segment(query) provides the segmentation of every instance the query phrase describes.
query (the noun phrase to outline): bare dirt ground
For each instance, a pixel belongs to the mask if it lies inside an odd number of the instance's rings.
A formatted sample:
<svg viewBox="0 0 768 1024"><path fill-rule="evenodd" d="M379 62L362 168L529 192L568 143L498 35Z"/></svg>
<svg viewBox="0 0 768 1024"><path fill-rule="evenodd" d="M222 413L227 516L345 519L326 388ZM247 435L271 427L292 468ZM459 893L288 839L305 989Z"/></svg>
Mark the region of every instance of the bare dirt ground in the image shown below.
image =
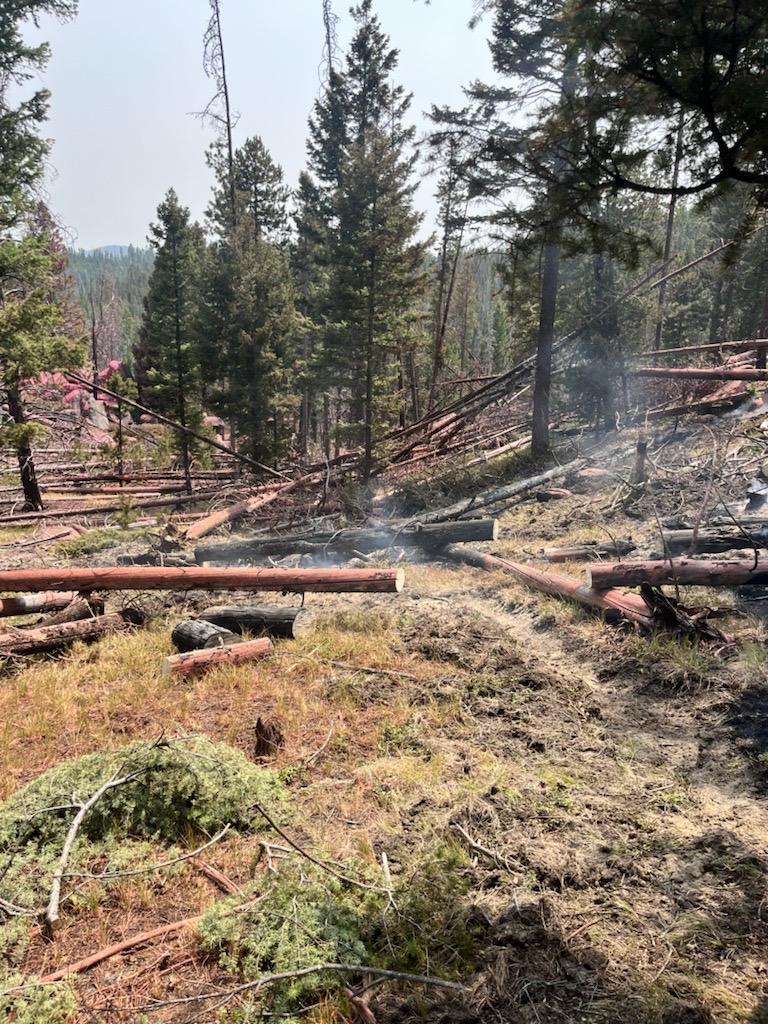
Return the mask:
<svg viewBox="0 0 768 1024"><path fill-rule="evenodd" d="M376 871L384 853L396 880L431 853L435 886L419 934L419 956L437 976L459 978L469 986L465 995L396 985L376 988L369 1002L376 1021L675 1024L768 1022L768 805L768 669L760 620L725 620L735 639L721 650L663 636L648 638L605 624L578 608L530 593L505 575L435 563L409 566L407 590L400 597L330 596L311 598L319 629L255 668L228 669L183 686L158 676L159 660L170 651L168 610L146 630L74 649L65 657L9 667L0 687L0 785L4 796L61 759L157 734L203 732L254 755L253 725L259 716L279 723L286 744L269 763L281 771L291 793L287 829L302 846L337 862L363 861ZM694 506L705 487L711 440L701 434L699 470L689 470L692 449L671 441L650 494L628 510L615 502L615 489L631 460L632 439L613 442L609 454L617 474L597 491L545 506L526 500L502 516L503 539L493 550L527 561L545 544L631 534L650 549L658 532L650 507L668 516L683 499ZM34 933L19 970L37 976L138 931L199 913L219 895L193 865L167 876L136 879L75 902L54 945ZM193 928L103 964L76 979L77 1021L137 1021L147 1000L233 986L238 978L201 954ZM230 836L207 853L207 860L242 885L267 869L256 836ZM206 1005L167 1009L148 1018L169 1021L253 1020L244 1005L228 1005L222 1018ZM363 1020L353 1006L329 995L302 1018L322 1022ZM451 946L439 932L461 919L462 946Z"/></svg>

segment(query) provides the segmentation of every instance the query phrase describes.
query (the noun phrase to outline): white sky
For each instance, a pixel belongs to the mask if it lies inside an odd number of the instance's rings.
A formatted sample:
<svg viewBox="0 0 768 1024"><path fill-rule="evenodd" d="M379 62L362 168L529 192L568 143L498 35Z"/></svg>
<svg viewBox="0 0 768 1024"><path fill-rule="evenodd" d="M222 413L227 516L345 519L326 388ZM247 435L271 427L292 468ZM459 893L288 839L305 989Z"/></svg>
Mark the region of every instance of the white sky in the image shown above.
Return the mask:
<svg viewBox="0 0 768 1024"><path fill-rule="evenodd" d="M213 133L189 113L203 107L213 91L202 70L202 35L208 16L208 0L80 0L80 15L71 23L44 22L40 35L51 42L53 56L42 81L53 92L47 134L54 140L48 189L51 209L71 233L71 244L88 248L109 244L144 244L149 222L165 191L172 185L196 217L202 217L211 184L203 153ZM225 42L233 103L241 116L236 135L239 141L252 134L261 135L277 161L282 164L288 184L293 185L304 163L307 115L318 92L323 35L321 0L223 0ZM462 104L462 88L474 79L491 77L486 23L473 31L468 28L473 0L379 0L376 4L383 26L402 55L397 80L414 94L412 117L419 130L425 127L424 113L434 103ZM335 0L341 46L349 39L350 21L345 0ZM420 208L432 214L434 181L423 183L418 199Z"/></svg>

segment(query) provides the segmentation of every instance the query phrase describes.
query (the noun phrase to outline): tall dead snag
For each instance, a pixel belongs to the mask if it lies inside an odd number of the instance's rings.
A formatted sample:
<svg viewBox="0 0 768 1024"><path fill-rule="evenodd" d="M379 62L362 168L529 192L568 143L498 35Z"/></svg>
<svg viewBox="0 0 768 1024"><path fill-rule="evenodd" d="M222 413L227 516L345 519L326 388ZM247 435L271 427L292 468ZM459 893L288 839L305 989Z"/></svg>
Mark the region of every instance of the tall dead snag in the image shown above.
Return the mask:
<svg viewBox="0 0 768 1024"><path fill-rule="evenodd" d="M0 591L34 592L67 586L79 592L126 590L169 590L182 591L191 589L273 591L291 593L320 592L336 593L355 592L400 593L406 577L403 569L316 569L211 568L117 567L113 568L74 568L0 571Z"/></svg>
<svg viewBox="0 0 768 1024"><path fill-rule="evenodd" d="M215 669L263 659L271 654L273 647L269 638L260 638L228 646L221 646L205 650L200 650L169 656L163 664L163 674L167 676L177 676L183 678L189 678L201 675Z"/></svg>
<svg viewBox="0 0 768 1024"><path fill-rule="evenodd" d="M568 577L541 571L531 567L460 546L452 546L444 549L442 554L454 561L461 562L486 570L507 572L529 588L543 593L565 598L595 609L608 616L616 616L650 629L652 625L651 613L645 601L638 595L624 593L615 589L600 590Z"/></svg>
<svg viewBox="0 0 768 1024"><path fill-rule="evenodd" d="M654 586L669 585L716 586L764 585L768 583L768 559L743 559L727 561L707 560L696 560L683 558L670 561L629 561L612 564L595 564L588 567L588 578L591 586L604 592L609 588L620 586L638 587L645 583Z"/></svg>

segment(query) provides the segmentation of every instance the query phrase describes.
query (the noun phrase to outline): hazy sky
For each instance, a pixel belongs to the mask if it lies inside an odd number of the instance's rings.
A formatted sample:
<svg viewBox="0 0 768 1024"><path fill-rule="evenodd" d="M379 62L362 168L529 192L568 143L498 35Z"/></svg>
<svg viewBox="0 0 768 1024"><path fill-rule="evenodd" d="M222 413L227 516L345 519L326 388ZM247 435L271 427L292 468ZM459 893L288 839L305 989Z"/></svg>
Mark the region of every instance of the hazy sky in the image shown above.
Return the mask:
<svg viewBox="0 0 768 1024"><path fill-rule="evenodd" d="M173 186L196 217L202 217L211 184L203 153L213 133L189 113L204 107L212 89L202 70L201 37L208 15L208 0L80 0L80 15L71 23L44 22L41 35L52 43L53 58L42 80L53 94L47 134L54 139L48 188L51 208L72 234L72 244L88 248L109 244L144 244L149 221L167 188ZM320 0L223 0L224 30L233 103L240 114L237 140L258 133L284 169L287 182L293 186L304 163L306 120L318 91L323 32ZM383 26L402 55L397 79L414 94L412 113L415 125L424 128L423 113L434 103L462 103L461 88L471 80L491 76L485 25L469 30L472 0L377 0ZM341 45L349 39L348 1L336 0ZM422 209L433 210L431 180L423 183L418 200Z"/></svg>

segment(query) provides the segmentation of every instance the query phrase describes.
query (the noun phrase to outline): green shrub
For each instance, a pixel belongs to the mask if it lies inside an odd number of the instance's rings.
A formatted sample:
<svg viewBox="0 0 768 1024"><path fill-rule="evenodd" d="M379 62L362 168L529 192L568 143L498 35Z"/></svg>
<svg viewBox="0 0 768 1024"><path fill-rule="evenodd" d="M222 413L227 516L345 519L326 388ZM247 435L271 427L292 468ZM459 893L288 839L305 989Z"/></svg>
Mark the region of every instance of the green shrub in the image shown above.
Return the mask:
<svg viewBox="0 0 768 1024"><path fill-rule="evenodd" d="M74 993L67 983L61 982L54 985L26 989L15 994L0 998L0 1016L4 1019L14 1020L14 1024L67 1024L76 1009ZM16 986L26 986L34 982L35 978L23 978L17 975L7 976L0 975L0 991L7 991Z"/></svg>

